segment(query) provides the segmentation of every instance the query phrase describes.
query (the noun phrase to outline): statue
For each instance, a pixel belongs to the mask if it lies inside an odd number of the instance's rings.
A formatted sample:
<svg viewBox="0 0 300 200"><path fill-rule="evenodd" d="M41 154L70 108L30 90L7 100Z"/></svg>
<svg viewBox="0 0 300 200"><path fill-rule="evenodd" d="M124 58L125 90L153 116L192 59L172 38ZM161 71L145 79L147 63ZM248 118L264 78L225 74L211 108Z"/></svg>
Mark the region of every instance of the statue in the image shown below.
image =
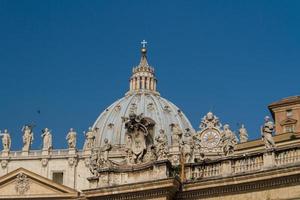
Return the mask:
<svg viewBox="0 0 300 200"><path fill-rule="evenodd" d="M7 129L6 128L2 134L0 130L0 136L2 136L2 140L3 150L5 152L9 152L11 147L11 139L10 134L9 134Z"/></svg>
<svg viewBox="0 0 300 200"><path fill-rule="evenodd" d="M157 135L155 139L156 141L156 153L158 157L157 160L163 160L167 159L168 151L168 140L164 130L160 129L158 137Z"/></svg>
<svg viewBox="0 0 300 200"><path fill-rule="evenodd" d="M30 145L31 145L34 138L33 139L33 135L32 128L34 127L27 125L25 125L25 127L24 125L22 129L23 133L23 147L22 151L29 151L30 147Z"/></svg>
<svg viewBox="0 0 300 200"><path fill-rule="evenodd" d="M273 122L271 121L269 116L267 116L266 115L264 124L265 125L261 126L261 130L262 140L263 140L265 144L265 148L268 149L274 149L276 146L274 141L272 135L275 130L275 126Z"/></svg>
<svg viewBox="0 0 300 200"><path fill-rule="evenodd" d="M103 155L103 159L104 161L108 161L108 156L109 152L112 148L112 146L109 142L107 138L105 138L104 141L104 145L102 151Z"/></svg>
<svg viewBox="0 0 300 200"><path fill-rule="evenodd" d="M246 128L245 129L244 124L242 124L240 130L239 128L240 143L243 143L248 141L248 134Z"/></svg>
<svg viewBox="0 0 300 200"><path fill-rule="evenodd" d="M43 139L43 150L48 150L52 149L52 136L51 131L47 128L46 128L41 132L43 132L41 136Z"/></svg>
<svg viewBox="0 0 300 200"><path fill-rule="evenodd" d="M141 163L143 162L143 158L149 149L148 147L153 144L153 128L155 124L154 121L148 118L143 117L143 114L137 115L134 113L130 113L128 118L125 119L125 127L126 131L125 136L125 143L127 150L127 161L130 161L130 164L134 164Z"/></svg>
<svg viewBox="0 0 300 200"><path fill-rule="evenodd" d="M230 129L229 125L227 124L225 124L223 128L222 136L221 140L223 145L223 151L226 157L227 156L233 154L234 152L235 145L237 144L238 140L236 136Z"/></svg>
<svg viewBox="0 0 300 200"><path fill-rule="evenodd" d="M96 149L92 149L92 152L90 156L89 169L92 174L96 176L98 176L98 162L99 154L97 150Z"/></svg>
<svg viewBox="0 0 300 200"><path fill-rule="evenodd" d="M83 150L89 150L93 148L95 144L95 136L96 130L94 129L91 128L93 127L89 127L89 129L87 133L83 132L85 133L85 142L83 148Z"/></svg>
<svg viewBox="0 0 300 200"><path fill-rule="evenodd" d="M171 124L170 127L171 125L172 134L173 132L172 137L172 144L175 145L179 145L182 137L182 133L183 134L181 129L180 128L178 124Z"/></svg>
<svg viewBox="0 0 300 200"><path fill-rule="evenodd" d="M66 137L66 139L68 143L68 148L71 149L77 148L76 147L76 133L72 127Z"/></svg>
<svg viewBox="0 0 300 200"><path fill-rule="evenodd" d="M193 152L194 147L194 143L193 139L192 134L189 128L187 128L182 139L181 144L181 149L182 155L184 159L185 163L189 163L192 162Z"/></svg>

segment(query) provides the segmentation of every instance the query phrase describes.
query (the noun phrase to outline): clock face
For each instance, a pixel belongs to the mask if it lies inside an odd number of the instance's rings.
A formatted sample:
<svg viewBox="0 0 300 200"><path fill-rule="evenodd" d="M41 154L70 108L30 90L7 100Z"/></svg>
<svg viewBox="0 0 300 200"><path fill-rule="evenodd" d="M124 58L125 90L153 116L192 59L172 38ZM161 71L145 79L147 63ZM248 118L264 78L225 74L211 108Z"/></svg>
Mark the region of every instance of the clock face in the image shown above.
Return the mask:
<svg viewBox="0 0 300 200"><path fill-rule="evenodd" d="M217 132L213 130L208 130L204 132L201 137L201 142L203 146L209 148L213 148L217 146L220 141L220 134Z"/></svg>

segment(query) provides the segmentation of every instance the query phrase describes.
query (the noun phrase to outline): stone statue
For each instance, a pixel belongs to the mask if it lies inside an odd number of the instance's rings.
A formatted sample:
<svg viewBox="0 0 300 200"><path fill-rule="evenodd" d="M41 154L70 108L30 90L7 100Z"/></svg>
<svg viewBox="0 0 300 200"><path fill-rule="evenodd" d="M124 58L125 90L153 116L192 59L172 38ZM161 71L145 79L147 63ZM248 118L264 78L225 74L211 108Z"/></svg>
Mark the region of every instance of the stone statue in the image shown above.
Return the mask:
<svg viewBox="0 0 300 200"><path fill-rule="evenodd" d="M77 134L74 130L72 127L66 137L66 139L68 143L68 148L71 149L75 149L76 147L76 134Z"/></svg>
<svg viewBox="0 0 300 200"><path fill-rule="evenodd" d="M248 134L246 128L245 129L244 124L242 124L240 130L239 128L240 143L243 143L248 141Z"/></svg>
<svg viewBox="0 0 300 200"><path fill-rule="evenodd" d="M108 156L109 152L112 148L112 146L109 142L107 138L105 138L104 141L104 145L102 149L102 152L104 161L108 161Z"/></svg>
<svg viewBox="0 0 300 200"><path fill-rule="evenodd" d="M2 134L0 130L0 136L2 136L2 139L3 151L6 152L10 151L11 145L11 139L10 134L9 134L7 129L6 128Z"/></svg>
<svg viewBox="0 0 300 200"><path fill-rule="evenodd" d="M85 133L85 141L84 145L83 150L89 150L93 148L95 144L95 136L96 130L91 127L90 126L88 132Z"/></svg>
<svg viewBox="0 0 300 200"><path fill-rule="evenodd" d="M34 138L33 139L33 135L32 128L34 127L27 125L26 125L22 128L23 134L23 147L22 151L29 151L31 145Z"/></svg>
<svg viewBox="0 0 300 200"><path fill-rule="evenodd" d="M147 118L143 117L143 114L137 115L134 113L130 113L128 118L125 119L125 127L126 131L125 136L125 143L127 150L127 161L131 161L128 163L133 164L142 163L144 155L146 154L149 149L148 147L152 145L153 145L153 128L155 124L154 121L149 118Z"/></svg>
<svg viewBox="0 0 300 200"><path fill-rule="evenodd" d="M191 131L189 128L187 128L182 139L181 144L181 149L182 155L184 159L185 163L191 163L192 161L193 155L194 143Z"/></svg>
<svg viewBox="0 0 300 200"><path fill-rule="evenodd" d="M233 154L234 152L235 145L238 143L238 140L236 136L230 129L229 125L227 124L226 123L223 127L222 137L221 139L223 146L223 151L226 157L227 156Z"/></svg>
<svg viewBox="0 0 300 200"><path fill-rule="evenodd" d="M168 140L164 130L161 129L159 132L159 135L155 137L156 143L156 148L157 160L163 160L167 159L168 151Z"/></svg>
<svg viewBox="0 0 300 200"><path fill-rule="evenodd" d="M268 149L274 149L276 146L272 135L275 130L275 126L273 122L271 120L269 116L267 116L266 115L264 124L265 125L261 126L261 130L262 140L263 140L265 144L265 148Z"/></svg>
<svg viewBox="0 0 300 200"><path fill-rule="evenodd" d="M179 145L182 137L182 133L183 134L181 129L180 128L178 124L171 124L170 127L171 125L172 134L173 132L172 137L172 144L175 145Z"/></svg>
<svg viewBox="0 0 300 200"><path fill-rule="evenodd" d="M46 128L41 132L43 132L41 136L43 139L43 150L48 150L52 149L52 136L51 131L47 128Z"/></svg>
<svg viewBox="0 0 300 200"><path fill-rule="evenodd" d="M98 162L99 154L97 150L96 149L92 149L92 152L90 156L89 169L91 173L95 176L98 176Z"/></svg>

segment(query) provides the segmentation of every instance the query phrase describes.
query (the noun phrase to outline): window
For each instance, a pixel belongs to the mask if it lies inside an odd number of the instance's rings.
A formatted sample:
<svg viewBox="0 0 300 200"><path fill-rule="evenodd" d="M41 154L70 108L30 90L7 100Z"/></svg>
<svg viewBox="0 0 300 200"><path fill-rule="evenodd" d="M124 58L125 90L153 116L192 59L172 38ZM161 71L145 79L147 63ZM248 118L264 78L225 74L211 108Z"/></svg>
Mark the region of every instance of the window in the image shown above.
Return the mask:
<svg viewBox="0 0 300 200"><path fill-rule="evenodd" d="M292 110L290 109L288 110L286 110L286 115L287 117L291 117L292 115Z"/></svg>
<svg viewBox="0 0 300 200"><path fill-rule="evenodd" d="M57 183L59 184L63 184L63 172L53 172L52 176L52 180Z"/></svg>
<svg viewBox="0 0 300 200"><path fill-rule="evenodd" d="M292 125L288 125L284 126L284 131L285 133L289 133L294 132L294 126Z"/></svg>

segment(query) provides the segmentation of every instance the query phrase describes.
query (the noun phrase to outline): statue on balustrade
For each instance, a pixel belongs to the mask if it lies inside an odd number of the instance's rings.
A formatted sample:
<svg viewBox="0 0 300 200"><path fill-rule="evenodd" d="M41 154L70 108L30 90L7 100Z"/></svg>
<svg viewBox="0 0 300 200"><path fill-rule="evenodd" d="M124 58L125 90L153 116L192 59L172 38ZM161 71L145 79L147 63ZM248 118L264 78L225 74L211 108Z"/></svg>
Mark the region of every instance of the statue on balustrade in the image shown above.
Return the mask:
<svg viewBox="0 0 300 200"><path fill-rule="evenodd" d="M223 151L225 155L225 156L232 155L234 152L235 147L238 142L238 140L236 136L230 129L229 125L227 124L226 123L223 127L222 137L221 139L223 146Z"/></svg>
<svg viewBox="0 0 300 200"><path fill-rule="evenodd" d="M129 114L129 118L125 118L125 127L126 131L125 136L125 143L127 154L127 162L130 164L136 164L141 163L143 162L143 158L147 151L151 151L149 147L153 145L153 128L155 124L155 122L149 118L144 117L143 114L137 115L133 112Z"/></svg>
<svg viewBox="0 0 300 200"><path fill-rule="evenodd" d="M188 128L187 128L182 139L180 148L181 150L182 155L185 163L191 163L193 160L193 156L194 142L192 134L190 129Z"/></svg>
<svg viewBox="0 0 300 200"><path fill-rule="evenodd" d="M248 134L246 128L245 129L244 124L242 124L240 130L239 128L240 143L243 143L248 141Z"/></svg>
<svg viewBox="0 0 300 200"><path fill-rule="evenodd" d="M75 149L76 147L76 137L77 133L75 132L73 128L72 127L66 137L67 142L68 144L68 148L71 149Z"/></svg>
<svg viewBox="0 0 300 200"><path fill-rule="evenodd" d="M22 129L23 135L23 146L22 151L29 151L31 145L34 138L33 135L33 131L32 133L33 126L31 125L25 125L25 127L24 125Z"/></svg>
<svg viewBox="0 0 300 200"><path fill-rule="evenodd" d="M0 130L0 136L2 136L2 140L3 150L5 152L9 152L11 147L11 139L10 134L9 134L7 129L6 128L2 134Z"/></svg>
<svg viewBox="0 0 300 200"><path fill-rule="evenodd" d="M271 120L269 116L267 116L265 117L265 121L263 125L262 127L261 125L261 130L262 140L263 140L265 144L265 148L268 149L274 149L276 147L275 143L273 139L273 133L275 130L275 126L273 122Z"/></svg>
<svg viewBox="0 0 300 200"><path fill-rule="evenodd" d="M94 148L95 143L95 139L96 129L94 129L91 127L90 126L88 132L85 133L85 142L83 148L83 150L92 150L90 149Z"/></svg>
<svg viewBox="0 0 300 200"><path fill-rule="evenodd" d="M163 160L167 159L168 153L168 140L164 130L161 129L159 132L159 135L155 137L156 143L156 148L157 160Z"/></svg>
<svg viewBox="0 0 300 200"><path fill-rule="evenodd" d="M178 124L171 124L170 127L171 125L172 137L172 145L179 145L183 134L181 129Z"/></svg>
<svg viewBox="0 0 300 200"><path fill-rule="evenodd" d="M43 140L43 150L47 150L47 151L51 149L52 149L52 136L51 131L47 128L45 128L42 132L41 138L42 136Z"/></svg>

